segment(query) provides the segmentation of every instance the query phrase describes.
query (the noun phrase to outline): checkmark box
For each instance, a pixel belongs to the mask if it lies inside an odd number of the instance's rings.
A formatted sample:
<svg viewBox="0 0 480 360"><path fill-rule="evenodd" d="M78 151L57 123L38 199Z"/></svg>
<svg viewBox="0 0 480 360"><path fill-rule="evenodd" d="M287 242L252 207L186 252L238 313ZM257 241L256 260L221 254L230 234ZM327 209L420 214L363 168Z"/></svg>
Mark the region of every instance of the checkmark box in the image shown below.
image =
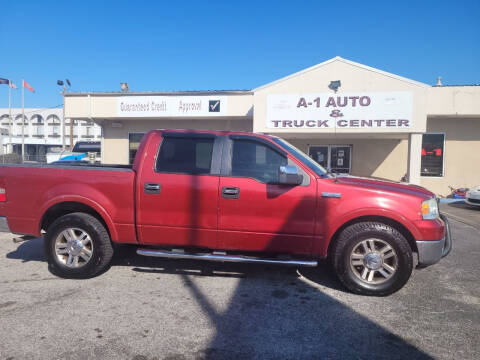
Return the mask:
<svg viewBox="0 0 480 360"><path fill-rule="evenodd" d="M220 112L220 100L209 100L209 112Z"/></svg>

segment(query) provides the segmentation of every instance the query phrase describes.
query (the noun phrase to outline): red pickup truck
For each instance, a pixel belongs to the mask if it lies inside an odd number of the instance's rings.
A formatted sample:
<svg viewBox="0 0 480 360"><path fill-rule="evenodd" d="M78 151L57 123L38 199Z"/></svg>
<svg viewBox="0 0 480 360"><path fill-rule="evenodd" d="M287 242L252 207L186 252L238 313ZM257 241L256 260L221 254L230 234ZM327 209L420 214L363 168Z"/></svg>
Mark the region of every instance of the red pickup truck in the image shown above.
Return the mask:
<svg viewBox="0 0 480 360"><path fill-rule="evenodd" d="M427 266L437 262L450 251L451 241L446 220L441 218L434 194L419 186L358 177L336 177L286 141L274 136L240 132L177 130L154 130L144 136L132 166L118 165L0 165L0 231L44 237L45 253L52 271L62 277L74 278L95 276L106 269L113 256L113 243L137 244L137 254L158 257L279 264L298 266L316 266L319 259L329 258L338 277L347 288L356 293L374 295L387 295L400 289L410 277L414 263L413 253L418 253L418 266Z"/></svg>

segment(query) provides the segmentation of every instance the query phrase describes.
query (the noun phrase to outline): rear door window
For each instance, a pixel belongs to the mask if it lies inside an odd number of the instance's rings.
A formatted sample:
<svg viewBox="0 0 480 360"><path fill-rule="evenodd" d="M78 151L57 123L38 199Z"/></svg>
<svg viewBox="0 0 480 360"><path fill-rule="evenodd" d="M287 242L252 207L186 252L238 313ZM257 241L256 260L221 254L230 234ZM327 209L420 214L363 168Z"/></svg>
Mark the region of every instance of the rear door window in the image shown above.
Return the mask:
<svg viewBox="0 0 480 360"><path fill-rule="evenodd" d="M170 173L193 174L195 175L210 174L211 170L213 148L214 138L165 137L160 146L160 150L157 157L156 168L156 172Z"/></svg>

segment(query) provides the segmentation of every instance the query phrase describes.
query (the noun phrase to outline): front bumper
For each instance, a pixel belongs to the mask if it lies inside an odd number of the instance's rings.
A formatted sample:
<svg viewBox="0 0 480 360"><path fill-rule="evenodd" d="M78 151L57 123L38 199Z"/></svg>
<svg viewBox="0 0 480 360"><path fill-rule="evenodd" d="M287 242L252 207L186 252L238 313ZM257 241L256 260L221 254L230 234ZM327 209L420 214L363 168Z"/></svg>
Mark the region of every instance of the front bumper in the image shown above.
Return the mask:
<svg viewBox="0 0 480 360"><path fill-rule="evenodd" d="M444 237L440 240L434 241L416 241L418 252L418 267L425 267L436 263L442 258L448 255L452 248L452 242L450 226L448 220L443 214L439 215L445 224L445 233Z"/></svg>
<svg viewBox="0 0 480 360"><path fill-rule="evenodd" d="M6 232L10 233L11 232L9 226L8 227L8 222L6 217L0 217L0 232Z"/></svg>
<svg viewBox="0 0 480 360"><path fill-rule="evenodd" d="M478 190L471 190L473 191L468 191L466 194L465 202L471 205L478 206L480 206L480 191Z"/></svg>

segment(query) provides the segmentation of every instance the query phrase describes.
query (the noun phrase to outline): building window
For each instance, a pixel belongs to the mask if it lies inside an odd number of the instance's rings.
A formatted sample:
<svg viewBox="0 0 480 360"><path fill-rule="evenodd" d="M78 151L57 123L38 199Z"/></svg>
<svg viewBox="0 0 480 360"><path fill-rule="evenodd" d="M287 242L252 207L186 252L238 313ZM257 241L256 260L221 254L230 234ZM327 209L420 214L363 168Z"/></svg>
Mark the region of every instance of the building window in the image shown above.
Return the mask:
<svg viewBox="0 0 480 360"><path fill-rule="evenodd" d="M42 125L44 124L44 120L42 116L37 114L36 114L31 117L31 123L34 125Z"/></svg>
<svg viewBox="0 0 480 360"><path fill-rule="evenodd" d="M210 174L212 158L214 138L189 138L165 137L162 142L157 159L156 167L156 171L160 172L190 174L195 175Z"/></svg>
<svg viewBox="0 0 480 360"><path fill-rule="evenodd" d="M17 115L15 119L17 124L18 125L22 125L22 115ZM28 125L28 120L26 116L23 117L24 121L24 125Z"/></svg>
<svg viewBox="0 0 480 360"><path fill-rule="evenodd" d="M60 125L60 120L58 116L54 115L49 115L47 118L47 123L50 125Z"/></svg>
<svg viewBox="0 0 480 360"><path fill-rule="evenodd" d="M141 140L144 135L144 133L129 133L129 163L132 164L134 160L137 151L140 144Z"/></svg>
<svg viewBox="0 0 480 360"><path fill-rule="evenodd" d="M44 129L42 125L38 126L36 128L36 135L40 137L44 135Z"/></svg>
<svg viewBox="0 0 480 360"><path fill-rule="evenodd" d="M11 123L13 122L9 121L9 115L5 114L0 117L1 121L1 125L8 126L13 124Z"/></svg>
<svg viewBox="0 0 480 360"><path fill-rule="evenodd" d="M445 134L440 134L428 133L423 135L422 141L421 158L421 176L430 176L439 177L443 176L443 166L444 150Z"/></svg>
<svg viewBox="0 0 480 360"><path fill-rule="evenodd" d="M233 146L231 175L237 177L250 177L264 183L278 183L278 177L279 167L287 164L287 157L282 155L278 152L263 144L255 141L247 140L234 140Z"/></svg>

